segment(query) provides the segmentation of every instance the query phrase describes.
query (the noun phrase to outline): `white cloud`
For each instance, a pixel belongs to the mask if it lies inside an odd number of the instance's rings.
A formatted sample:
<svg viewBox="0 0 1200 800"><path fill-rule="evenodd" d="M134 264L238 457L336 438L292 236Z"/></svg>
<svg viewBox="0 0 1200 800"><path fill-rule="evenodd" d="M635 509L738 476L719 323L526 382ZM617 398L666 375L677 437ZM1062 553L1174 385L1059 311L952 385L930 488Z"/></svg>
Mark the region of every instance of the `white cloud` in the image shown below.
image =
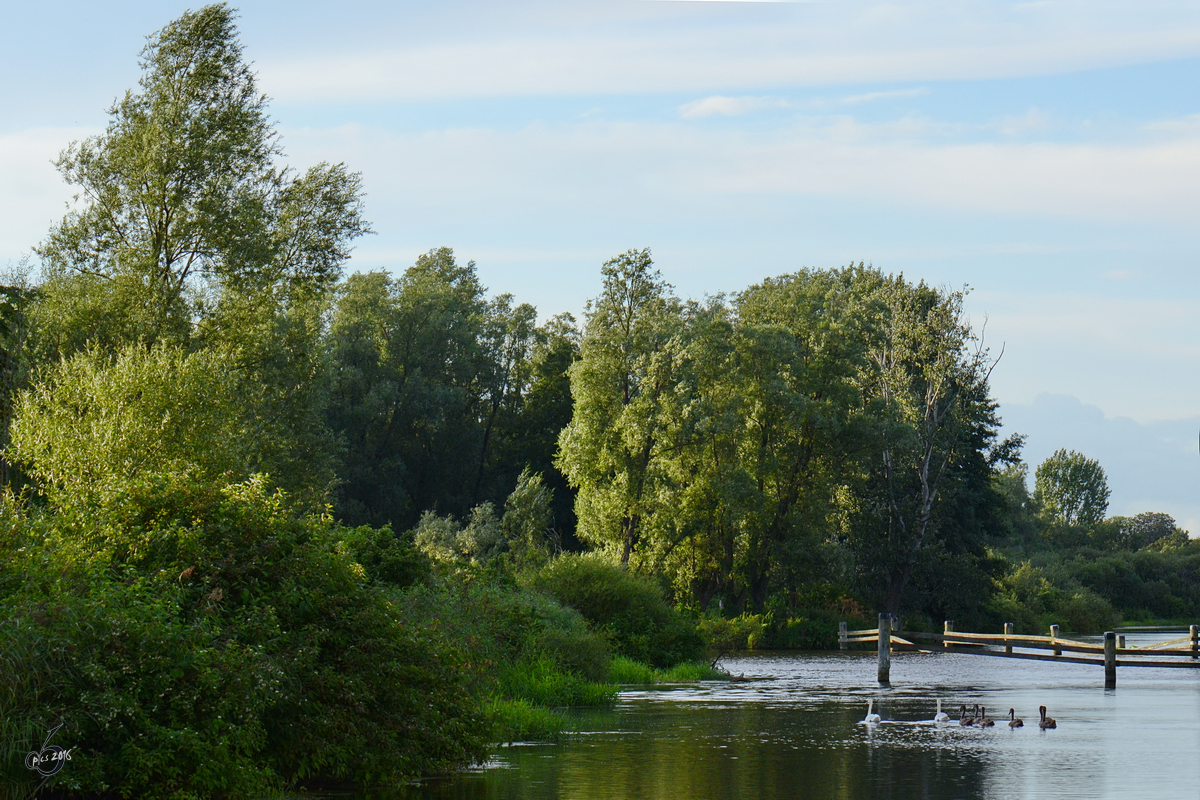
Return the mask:
<svg viewBox="0 0 1200 800"><path fill-rule="evenodd" d="M838 102L844 105L856 105L878 100L916 97L930 94L930 89L924 87L911 89L874 92L840 98Z"/></svg>
<svg viewBox="0 0 1200 800"><path fill-rule="evenodd" d="M721 92L853 83L952 80L1034 75L1200 55L1200 8L1181 4L1147 15L1141 6L1112 4L1099 14L1092 3L1062 2L1040 9L1015 9L1000 3L964 3L943 0L892 6L850 3L776 4L777 14L752 8L760 4L662 3L678 13L637 19L624 3L593 4L590 24L561 23L491 31L471 29L454 41L397 39L405 44L383 49L267 56L258 60L263 86L270 95L291 102L387 100L493 96Z"/></svg>
<svg viewBox="0 0 1200 800"><path fill-rule="evenodd" d="M1024 115L1003 117L995 123L995 128L1001 133L1007 136L1013 136L1027 134L1033 132L1044 131L1050 127L1051 121L1047 115L1036 108L1030 108Z"/></svg>
<svg viewBox="0 0 1200 800"><path fill-rule="evenodd" d="M793 108L793 104L783 98L763 97L729 97L716 95L698 100L682 105L679 110L680 116L686 119L696 119L714 116L739 116L759 110Z"/></svg>
<svg viewBox="0 0 1200 800"><path fill-rule="evenodd" d="M882 100L916 97L929 94L929 88L921 88L874 92L830 99L820 98L798 101L776 96L732 96L714 95L684 104L679 108L680 116L685 119L698 119L716 116L733 117L768 109L804 109L815 110L843 106L852 106Z"/></svg>

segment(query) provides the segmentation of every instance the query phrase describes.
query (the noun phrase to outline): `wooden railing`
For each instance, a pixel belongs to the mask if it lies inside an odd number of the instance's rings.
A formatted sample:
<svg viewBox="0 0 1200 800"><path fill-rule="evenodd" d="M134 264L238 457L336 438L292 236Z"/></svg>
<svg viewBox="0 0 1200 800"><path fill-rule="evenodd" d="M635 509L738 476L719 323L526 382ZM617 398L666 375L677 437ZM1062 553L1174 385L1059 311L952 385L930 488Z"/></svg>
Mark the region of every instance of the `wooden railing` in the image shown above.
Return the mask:
<svg viewBox="0 0 1200 800"><path fill-rule="evenodd" d="M1058 625L1051 626L1050 635L1014 635L1012 622L1004 624L1004 633L994 634L953 631L953 621L947 621L942 634L901 630L897 622L888 615L881 614L879 628L850 631L843 622L839 632L839 647L844 650L853 644L876 644L878 653L878 679L882 684L890 681L890 656L893 650L931 652L935 650L991 656L1105 666L1105 688L1115 688L1117 667L1200 667L1200 627L1191 625L1187 636L1140 647L1126 647L1125 635L1106 631L1102 644L1061 638L1058 634Z"/></svg>

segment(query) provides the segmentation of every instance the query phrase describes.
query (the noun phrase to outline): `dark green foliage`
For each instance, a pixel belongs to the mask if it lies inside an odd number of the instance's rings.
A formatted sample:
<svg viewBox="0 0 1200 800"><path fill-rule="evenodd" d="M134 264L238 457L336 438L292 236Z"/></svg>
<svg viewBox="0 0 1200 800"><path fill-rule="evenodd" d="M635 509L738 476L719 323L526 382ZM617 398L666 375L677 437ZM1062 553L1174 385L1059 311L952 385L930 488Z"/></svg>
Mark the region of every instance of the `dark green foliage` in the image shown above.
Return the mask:
<svg viewBox="0 0 1200 800"><path fill-rule="evenodd" d="M502 581L490 581L459 574L414 587L403 595L400 604L409 623L438 631L450 641L462 643L471 654L474 681L485 691L496 691L497 671L508 665L546 660L560 670L594 682L603 682L607 677L609 650L603 638L593 633L579 613L546 596L521 590Z"/></svg>
<svg viewBox="0 0 1200 800"><path fill-rule="evenodd" d="M429 573L430 565L428 559L414 546L409 533L395 534L390 527L376 528L362 526L343 530L340 537L339 550L344 552L364 568L368 577L394 588L403 588L415 585L425 580Z"/></svg>
<svg viewBox="0 0 1200 800"><path fill-rule="evenodd" d="M311 778L352 779L372 783L465 763L482 756L483 715L460 669L462 652L418 626L407 625L395 605L341 546L342 529L326 519L293 515L279 496L266 493L259 481L223 488L168 479L131 486L107 508L27 522L12 506L3 599L6 619L25 621L25 628L5 627L6 652L23 657L14 670L35 677L36 691L19 699L53 719L61 717L82 753L70 775L86 789L164 796L184 792L249 794ZM8 706L2 716L13 719L22 709Z"/></svg>
<svg viewBox="0 0 1200 800"><path fill-rule="evenodd" d="M473 263L459 265L448 247L425 254L397 280L377 272L350 276L340 290L327 343L333 378L327 421L346 443L338 514L348 522L407 527L415 524L423 512L436 509L442 515L464 516L473 507L486 501L499 505L509 495L525 467L545 475L550 485L562 491L554 520L560 531L574 522L560 505L572 497L551 461L558 431L571 416L564 375L575 354L569 319L555 319L542 329L534 325L535 311L528 305L513 307L507 295L488 302Z"/></svg>
<svg viewBox="0 0 1200 800"><path fill-rule="evenodd" d="M843 618L834 612L819 610L814 610L804 616L788 619L777 625L771 627L762 642L762 647L772 649L829 650L837 648L839 623Z"/></svg>
<svg viewBox="0 0 1200 800"><path fill-rule="evenodd" d="M567 554L554 560L533 579L534 587L576 610L611 641L615 652L657 667L669 667L681 662L697 660L703 653L703 643L693 622L663 599L661 591L652 581L632 573L628 569L591 557Z"/></svg>

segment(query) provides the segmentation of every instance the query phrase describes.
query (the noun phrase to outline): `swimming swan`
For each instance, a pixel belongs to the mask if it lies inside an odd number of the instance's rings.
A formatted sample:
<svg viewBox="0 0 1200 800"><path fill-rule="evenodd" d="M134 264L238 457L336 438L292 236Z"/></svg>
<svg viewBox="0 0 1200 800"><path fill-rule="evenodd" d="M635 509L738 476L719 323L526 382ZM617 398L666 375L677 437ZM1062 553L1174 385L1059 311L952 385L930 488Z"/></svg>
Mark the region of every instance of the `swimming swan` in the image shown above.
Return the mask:
<svg viewBox="0 0 1200 800"><path fill-rule="evenodd" d="M991 727L995 725L994 721L986 716L986 707L980 707L980 715L976 723L981 727Z"/></svg>
<svg viewBox="0 0 1200 800"><path fill-rule="evenodd" d="M1047 709L1044 705L1039 707L1040 716L1039 727L1044 730L1056 728L1056 720L1052 718L1047 717Z"/></svg>
<svg viewBox="0 0 1200 800"><path fill-rule="evenodd" d="M1010 718L1009 727L1014 729L1016 728L1023 727L1023 720L1015 717L1015 709L1010 708Z"/></svg>
<svg viewBox="0 0 1200 800"><path fill-rule="evenodd" d="M873 712L873 700L868 699L868 707L867 714L863 721L866 724L871 725L881 723L881 716Z"/></svg>
<svg viewBox="0 0 1200 800"><path fill-rule="evenodd" d="M950 718L946 713L941 710L941 701L939 697L937 700L937 711L934 718L934 723L941 723L948 722Z"/></svg>
<svg viewBox="0 0 1200 800"><path fill-rule="evenodd" d="M960 726L972 726L974 723L974 717L967 717L967 710L965 704L960 706L960 717L959 722Z"/></svg>

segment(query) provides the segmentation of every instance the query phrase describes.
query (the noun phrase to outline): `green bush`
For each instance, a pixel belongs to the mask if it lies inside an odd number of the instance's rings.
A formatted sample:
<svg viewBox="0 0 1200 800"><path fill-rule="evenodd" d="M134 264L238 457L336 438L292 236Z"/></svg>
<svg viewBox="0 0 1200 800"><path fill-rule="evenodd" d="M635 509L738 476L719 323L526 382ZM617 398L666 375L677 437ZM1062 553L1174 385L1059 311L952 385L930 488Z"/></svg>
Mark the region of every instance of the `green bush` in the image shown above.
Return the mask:
<svg viewBox="0 0 1200 800"><path fill-rule="evenodd" d="M783 649L812 650L832 650L838 647L839 616L829 611L815 610L806 612L804 616L793 617L769 629L764 642L765 647Z"/></svg>
<svg viewBox="0 0 1200 800"><path fill-rule="evenodd" d="M411 625L421 625L436 631L448 641L462 643L470 653L473 679L484 693L494 692L500 670L509 665L546 659L558 669L592 682L603 682L607 679L610 655L607 644L577 612L548 597L501 582L445 575L427 585L415 586L398 596L398 602Z"/></svg>
<svg viewBox="0 0 1200 800"><path fill-rule="evenodd" d="M61 778L88 792L110 791L126 795L251 794L313 778L381 782L469 763L483 756L487 726L479 698L464 679L463 654L421 626L407 624L390 599L340 545L344 530L326 518L294 515L280 495L267 492L261 480L220 488L176 478L131 484L105 507L34 518L7 502L0 523L5 530L0 581L0 657L5 675L22 675L28 691L0 698L0 723L9 727L25 718L65 721L61 737L80 750Z"/></svg>
<svg viewBox="0 0 1200 800"><path fill-rule="evenodd" d="M661 668L703 657L704 643L692 620L668 604L654 583L597 557L566 554L553 560L533 577L533 586L562 603L575 609L599 631L608 637L617 653Z"/></svg>

